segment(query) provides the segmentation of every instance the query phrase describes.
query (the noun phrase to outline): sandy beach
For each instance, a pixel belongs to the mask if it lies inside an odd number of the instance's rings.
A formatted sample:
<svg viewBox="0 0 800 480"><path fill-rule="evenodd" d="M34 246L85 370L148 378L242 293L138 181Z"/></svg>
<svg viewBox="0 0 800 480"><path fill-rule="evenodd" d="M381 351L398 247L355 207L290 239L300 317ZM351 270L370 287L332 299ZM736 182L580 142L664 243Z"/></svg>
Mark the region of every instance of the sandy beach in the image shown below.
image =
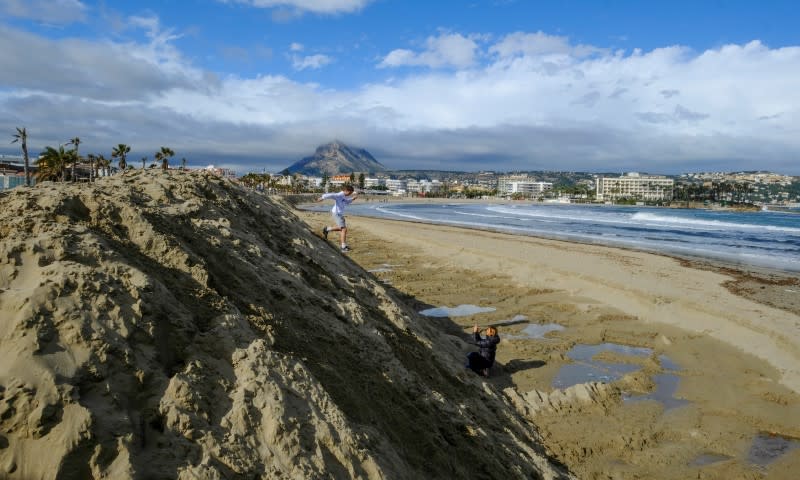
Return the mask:
<svg viewBox="0 0 800 480"><path fill-rule="evenodd" d="M496 309L490 312L444 318L430 317L430 322L455 335L466 335L471 324L503 323L496 370L487 382L499 389L541 430L547 448L581 478L762 478L793 479L800 464L800 391L800 319L797 301L798 279L775 272L741 270L629 250L416 223L349 217L351 258L421 311L427 308L469 305ZM636 370L614 381L573 387L565 392L552 387L565 366L577 363L568 354L575 346L609 344L646 348L646 356L604 351L592 360L634 365ZM524 327L555 324L562 328L537 339L525 338ZM327 213L304 212L300 214L316 232L330 219ZM759 441L785 440L778 449L766 460L759 457ZM674 391L652 397L662 381L672 378Z"/></svg>

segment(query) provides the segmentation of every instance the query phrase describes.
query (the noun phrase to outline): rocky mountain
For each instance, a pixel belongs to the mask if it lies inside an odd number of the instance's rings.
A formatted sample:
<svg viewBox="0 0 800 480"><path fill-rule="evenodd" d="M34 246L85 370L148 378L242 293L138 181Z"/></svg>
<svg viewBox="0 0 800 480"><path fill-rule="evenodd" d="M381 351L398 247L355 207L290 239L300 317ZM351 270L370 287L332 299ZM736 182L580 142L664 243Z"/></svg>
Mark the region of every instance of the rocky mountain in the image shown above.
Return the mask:
<svg viewBox="0 0 800 480"><path fill-rule="evenodd" d="M380 163L365 149L352 148L339 141L334 141L318 147L314 155L304 158L288 167L289 173L297 173L314 176L346 174L362 172L366 174L386 171L385 167Z"/></svg>
<svg viewBox="0 0 800 480"><path fill-rule="evenodd" d="M138 170L85 184L41 184L0 194L0 210L6 214L0 226L0 478L5 480L60 479L423 479L560 479L573 478L547 456L535 425L525 420L500 391L463 370L462 359L469 348L462 333L450 333L421 315L389 288L316 235L287 206L205 172Z"/></svg>

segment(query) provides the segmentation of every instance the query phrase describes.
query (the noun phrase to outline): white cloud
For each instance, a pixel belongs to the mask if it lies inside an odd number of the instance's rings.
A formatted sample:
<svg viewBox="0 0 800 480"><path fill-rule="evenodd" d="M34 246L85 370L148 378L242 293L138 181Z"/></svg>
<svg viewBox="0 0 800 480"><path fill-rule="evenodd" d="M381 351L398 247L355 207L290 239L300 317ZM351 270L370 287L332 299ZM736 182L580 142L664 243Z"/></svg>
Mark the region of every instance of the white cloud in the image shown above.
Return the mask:
<svg viewBox="0 0 800 480"><path fill-rule="evenodd" d="M304 47L303 44L295 42L294 42L290 44L290 51L296 52L301 51L305 48Z"/></svg>
<svg viewBox="0 0 800 480"><path fill-rule="evenodd" d="M445 33L435 37L429 37L426 41L425 50L418 53L405 49L399 49L391 51L381 62L378 67L423 66L434 68L447 67L466 68L472 66L475 62L475 57L478 45L474 39L458 34Z"/></svg>
<svg viewBox="0 0 800 480"><path fill-rule="evenodd" d="M312 55L303 57L297 56L292 56L292 64L294 69L298 71L308 69L318 69L330 64L334 58L321 54Z"/></svg>
<svg viewBox="0 0 800 480"><path fill-rule="evenodd" d="M383 60L390 65L449 66L454 70L428 71L340 90L275 74L244 78L233 75L218 77L194 66L174 45L175 34L163 28L156 17L140 17L134 22L148 33L146 42L89 41L76 39L50 40L37 35L0 26L0 45L25 45L26 55L14 55L14 47L0 50L0 132L26 125L30 132L32 150L78 135L85 140L87 152L123 142L146 153L165 143L192 156L240 157L237 162L282 168L312 151L318 144L335 137L367 148L390 168L515 169L635 170L670 173L710 165L744 169L754 166L800 174L796 161L800 148L800 92L796 87L800 74L800 47L769 48L757 41L696 52L677 45L648 51L610 52L589 47L578 49L559 37L514 33L488 45L485 38L449 33L430 38L420 52L396 50ZM317 69L334 60L324 55L294 56L295 69Z"/></svg>
<svg viewBox="0 0 800 480"><path fill-rule="evenodd" d="M571 45L567 37L549 35L540 31L535 33L516 32L508 35L489 49L490 53L503 57L510 57L518 55L525 56L533 56L553 54L562 54L582 57L604 51L601 49L586 45Z"/></svg>
<svg viewBox="0 0 800 480"><path fill-rule="evenodd" d="M82 22L86 20L87 7L78 0L0 0L0 13L14 17L25 18L41 22L60 25L69 24L75 22Z"/></svg>
<svg viewBox="0 0 800 480"><path fill-rule="evenodd" d="M224 3L240 3L249 5L260 8L287 8L321 14L334 14L354 12L360 10L374 0L218 0Z"/></svg>

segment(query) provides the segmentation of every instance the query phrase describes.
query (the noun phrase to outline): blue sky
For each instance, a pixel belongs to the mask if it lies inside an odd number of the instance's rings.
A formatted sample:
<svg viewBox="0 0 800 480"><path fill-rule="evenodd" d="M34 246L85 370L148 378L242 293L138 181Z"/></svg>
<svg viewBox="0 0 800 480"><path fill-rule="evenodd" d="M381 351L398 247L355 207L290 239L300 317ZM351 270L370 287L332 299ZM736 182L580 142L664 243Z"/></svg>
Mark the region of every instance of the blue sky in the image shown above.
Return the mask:
<svg viewBox="0 0 800 480"><path fill-rule="evenodd" d="M152 155L163 144L194 165L216 164L246 171L278 171L314 151L319 144L335 139L367 149L389 169L642 171L656 173L720 170L767 169L800 176L800 42L796 27L800 14L792 2L696 1L651 2L478 0L425 2L385 0L207 0L165 1L0 0L0 132L26 126L32 152L79 136L83 152L108 153L116 143L129 143L136 158ZM15 153L14 146L0 144L0 153Z"/></svg>

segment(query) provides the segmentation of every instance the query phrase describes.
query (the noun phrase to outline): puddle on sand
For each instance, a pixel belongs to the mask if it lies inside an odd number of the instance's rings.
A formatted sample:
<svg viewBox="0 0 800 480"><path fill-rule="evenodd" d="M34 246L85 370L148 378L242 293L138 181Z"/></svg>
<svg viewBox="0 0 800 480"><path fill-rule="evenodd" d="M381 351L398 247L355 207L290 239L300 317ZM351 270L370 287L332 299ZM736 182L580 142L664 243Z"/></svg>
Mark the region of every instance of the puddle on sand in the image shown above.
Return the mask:
<svg viewBox="0 0 800 480"><path fill-rule="evenodd" d="M603 351L609 351L629 356L646 357L652 353L651 349L643 347L634 347L611 343L606 343L595 345L577 344L565 354L576 363L563 365L553 380L553 387L564 389L577 384L597 381L609 383L619 379L626 374L640 370L640 366L635 364L613 363L593 359L594 356Z"/></svg>
<svg viewBox="0 0 800 480"><path fill-rule="evenodd" d="M766 467L783 455L795 449L800 448L800 440L780 435L771 434L766 432L760 432L753 440L748 456L748 461L752 464L761 467Z"/></svg>
<svg viewBox="0 0 800 480"><path fill-rule="evenodd" d="M624 398L626 402L633 402L647 400L653 400L659 402L663 407L665 411L679 407L690 403L689 401L674 397L674 394L677 389L680 378L676 375L672 374L655 374L652 378L656 386L655 390L648 394Z"/></svg>
<svg viewBox="0 0 800 480"><path fill-rule="evenodd" d="M537 339L542 338L548 333L554 331L562 331L566 328L558 324L551 323L542 325L536 324L532 324L527 326L523 329L521 333L525 335L529 338Z"/></svg>
<svg viewBox="0 0 800 480"><path fill-rule="evenodd" d="M498 326L496 327L512 325L525 322L529 318L525 315L519 314L508 320L499 321L494 323L493 326Z"/></svg>
<svg viewBox="0 0 800 480"><path fill-rule="evenodd" d="M683 370L678 364L674 362L665 355L662 354L658 356L659 363L664 370L673 371L678 371Z"/></svg>
<svg viewBox="0 0 800 480"><path fill-rule="evenodd" d="M480 307L475 305L463 304L455 307L440 307L423 310L419 312L421 314L425 316L438 317L444 317L467 316L482 313L494 312L497 309L493 307Z"/></svg>
<svg viewBox="0 0 800 480"><path fill-rule="evenodd" d="M689 465L693 467L701 467L710 465L729 460L732 458L721 454L712 453L705 453L696 457Z"/></svg>
<svg viewBox="0 0 800 480"><path fill-rule="evenodd" d="M543 339L546 334L553 331L562 331L566 329L561 325L553 323L546 324L529 324L521 330L519 334L513 335L506 335L505 338L510 339L519 339L523 340L532 339ZM505 322L510 323L511 321Z"/></svg>

